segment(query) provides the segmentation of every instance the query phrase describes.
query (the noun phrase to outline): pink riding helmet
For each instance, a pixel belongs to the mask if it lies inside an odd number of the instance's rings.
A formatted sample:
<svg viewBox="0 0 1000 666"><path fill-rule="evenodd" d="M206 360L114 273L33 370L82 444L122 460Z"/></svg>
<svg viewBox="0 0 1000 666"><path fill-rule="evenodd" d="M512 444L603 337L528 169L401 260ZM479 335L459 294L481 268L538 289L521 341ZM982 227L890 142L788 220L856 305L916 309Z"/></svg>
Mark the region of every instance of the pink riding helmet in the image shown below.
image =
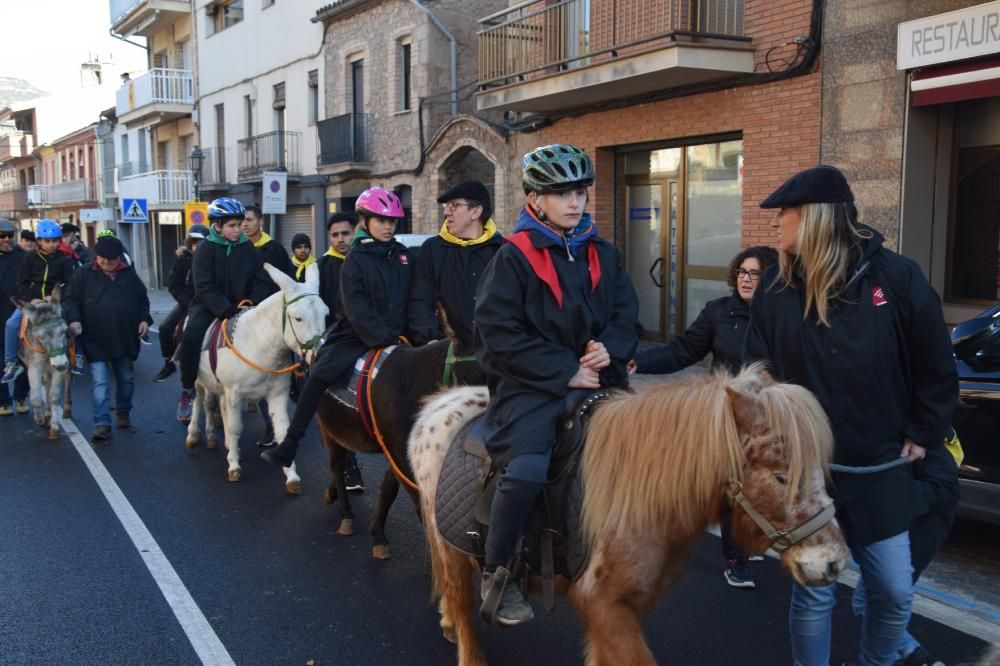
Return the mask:
<svg viewBox="0 0 1000 666"><path fill-rule="evenodd" d="M405 217L404 209L400 200L393 192L380 187L374 187L366 190L357 198L355 206L357 211L364 212L381 217L401 219Z"/></svg>

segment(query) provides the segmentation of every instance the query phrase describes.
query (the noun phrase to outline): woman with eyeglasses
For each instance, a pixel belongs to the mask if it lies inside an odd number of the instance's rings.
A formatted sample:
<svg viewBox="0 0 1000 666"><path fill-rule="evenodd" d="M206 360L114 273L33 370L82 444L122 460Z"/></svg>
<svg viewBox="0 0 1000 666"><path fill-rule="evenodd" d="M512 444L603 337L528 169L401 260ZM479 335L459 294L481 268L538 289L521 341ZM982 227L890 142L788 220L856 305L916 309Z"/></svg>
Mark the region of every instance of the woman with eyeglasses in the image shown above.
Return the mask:
<svg viewBox="0 0 1000 666"><path fill-rule="evenodd" d="M771 247L755 246L744 249L733 258L729 265L728 283L733 289L732 295L708 302L695 321L682 335L677 336L665 344L655 346L638 353L630 369L641 374L663 374L676 372L697 363L712 352L712 369L723 367L735 373L740 369L744 341L749 320L749 306L765 269L778 261L778 253ZM722 551L726 562L723 574L728 584L738 588L754 588L755 584L748 565L748 557L730 538L730 519L721 520Z"/></svg>

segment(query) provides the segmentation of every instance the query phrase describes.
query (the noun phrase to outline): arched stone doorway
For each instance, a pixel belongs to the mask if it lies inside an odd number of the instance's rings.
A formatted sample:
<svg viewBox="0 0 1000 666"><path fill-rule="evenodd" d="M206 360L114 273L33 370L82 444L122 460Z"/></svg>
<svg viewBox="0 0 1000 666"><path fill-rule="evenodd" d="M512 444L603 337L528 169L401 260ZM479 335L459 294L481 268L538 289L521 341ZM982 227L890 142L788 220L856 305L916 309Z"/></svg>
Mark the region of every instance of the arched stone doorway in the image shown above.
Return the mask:
<svg viewBox="0 0 1000 666"><path fill-rule="evenodd" d="M478 181L484 184L489 192L491 202L496 202L495 189L495 173L496 167L488 157L472 146L462 146L449 155L440 166L438 173L442 193L456 183L464 181Z"/></svg>

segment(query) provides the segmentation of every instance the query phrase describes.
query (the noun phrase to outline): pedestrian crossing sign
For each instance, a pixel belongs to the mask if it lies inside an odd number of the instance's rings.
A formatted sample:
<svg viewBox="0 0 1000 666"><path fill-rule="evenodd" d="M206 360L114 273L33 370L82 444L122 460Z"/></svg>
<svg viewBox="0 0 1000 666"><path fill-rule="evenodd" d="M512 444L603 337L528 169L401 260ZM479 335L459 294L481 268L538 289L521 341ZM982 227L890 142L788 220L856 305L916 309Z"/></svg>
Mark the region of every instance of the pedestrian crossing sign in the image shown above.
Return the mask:
<svg viewBox="0 0 1000 666"><path fill-rule="evenodd" d="M134 199L122 198L123 222L148 223L148 200L137 198Z"/></svg>

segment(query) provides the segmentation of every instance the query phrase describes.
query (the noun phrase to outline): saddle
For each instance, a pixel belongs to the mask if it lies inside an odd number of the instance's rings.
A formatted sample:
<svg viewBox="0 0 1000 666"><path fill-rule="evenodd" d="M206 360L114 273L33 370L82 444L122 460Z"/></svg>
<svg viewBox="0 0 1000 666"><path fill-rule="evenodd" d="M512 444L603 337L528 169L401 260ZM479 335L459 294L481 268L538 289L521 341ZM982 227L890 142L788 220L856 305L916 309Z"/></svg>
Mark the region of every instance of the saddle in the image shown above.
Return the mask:
<svg viewBox="0 0 1000 666"><path fill-rule="evenodd" d="M395 345L389 347L372 349L355 361L352 376L345 385L336 384L327 389L328 395L350 409L358 412L367 433L374 441L375 437L373 425L370 420L374 417L374 410L371 401L371 386L384 363L399 346Z"/></svg>
<svg viewBox="0 0 1000 666"><path fill-rule="evenodd" d="M526 567L542 574L545 607L550 611L554 606L554 576L558 574L572 581L582 575L589 557L584 546L580 527L583 491L579 468L587 422L601 401L609 395L606 391L573 390L565 399L549 470L549 479L536 504L523 534L521 558ZM457 433L446 455L438 483L435 504L436 521L441 536L455 548L482 561L492 502L502 466L491 459L485 446L481 416L467 424Z"/></svg>
<svg viewBox="0 0 1000 666"><path fill-rule="evenodd" d="M216 372L218 360L218 351L226 346L225 337L232 339L237 323L244 310L241 309L235 316L226 320L220 319L215 319L211 325L202 347L202 351L208 351L210 366L213 376L217 377ZM226 336L222 336L222 327L224 320L226 323Z"/></svg>

